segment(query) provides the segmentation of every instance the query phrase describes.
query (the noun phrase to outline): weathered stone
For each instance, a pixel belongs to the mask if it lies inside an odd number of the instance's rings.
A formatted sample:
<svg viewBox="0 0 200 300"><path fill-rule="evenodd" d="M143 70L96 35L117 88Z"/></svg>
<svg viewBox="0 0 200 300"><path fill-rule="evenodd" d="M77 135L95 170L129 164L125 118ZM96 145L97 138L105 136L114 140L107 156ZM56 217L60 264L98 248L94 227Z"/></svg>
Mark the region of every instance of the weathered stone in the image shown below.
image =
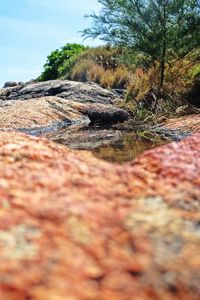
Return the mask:
<svg viewBox="0 0 200 300"><path fill-rule="evenodd" d="M184 132L184 131L197 132L197 133L200 132L200 114L191 114L193 115L188 115L176 118L170 119L165 121L164 125L166 128L173 129L177 129Z"/></svg>
<svg viewBox="0 0 200 300"><path fill-rule="evenodd" d="M56 96L67 99L80 102L100 103L107 104L112 104L112 100L116 99L116 95L108 90L102 88L96 84L91 82L84 83L65 80L53 80L37 83L29 83L24 86L18 86L18 89L15 88L3 89L0 90L0 99L7 100L19 100L17 99L23 100L48 96Z"/></svg>
<svg viewBox="0 0 200 300"><path fill-rule="evenodd" d="M10 82L6 82L5 81L4 88L17 86L19 84L17 82L9 81Z"/></svg>
<svg viewBox="0 0 200 300"><path fill-rule="evenodd" d="M100 123L102 124L123 122L129 118L129 114L124 110L119 108L112 104L112 100L116 100L116 96L111 92L102 88L95 84L90 82L86 83L58 80L54 80L38 83L31 83L20 86L20 85L12 87L4 88L0 90L0 114L1 112L0 128L22 128L31 129L36 127L47 126L51 129L55 128L60 128L56 122L64 121L68 125L78 121L87 119L92 123ZM47 130L43 128L42 130Z"/></svg>
<svg viewBox="0 0 200 300"><path fill-rule="evenodd" d="M36 300L64 300L68 299L85 300L93 299L110 300L180 300L200 300L200 225L200 134L194 135L182 141L148 151L134 161L123 166L110 164L96 159L89 153L73 151L44 139L30 137L14 132L0 132L0 139L0 299L13 300L31 299Z"/></svg>
<svg viewBox="0 0 200 300"><path fill-rule="evenodd" d="M88 116L89 120L90 119L91 123L99 123L99 122L105 125L109 123L116 123L123 122L129 119L130 115L129 114L126 110L118 108L112 105L107 104L107 105L102 104L98 103L94 104L95 103L81 103L73 101L68 101L68 105L73 108L76 109L84 115Z"/></svg>
<svg viewBox="0 0 200 300"><path fill-rule="evenodd" d="M39 130L43 128L50 127L53 131L53 127L59 124L63 125L70 125L76 123L80 123L89 124L89 119L85 116L76 110L67 105L67 100L56 97L43 97L45 98L26 100L28 101L19 101L21 100L13 101L8 101L4 102L4 106L0 108L0 116L1 114L0 123L0 129L18 129Z"/></svg>
<svg viewBox="0 0 200 300"><path fill-rule="evenodd" d="M65 126L68 126L74 124L85 125L91 122L110 123L114 123L121 122L128 119L129 115L125 110L109 105L84 103L80 103L53 96L51 97L42 97L38 99L37 98L24 101L17 100L15 101L2 101L0 108L0 129L23 129L29 132L34 131L39 133L43 131L53 131Z"/></svg>

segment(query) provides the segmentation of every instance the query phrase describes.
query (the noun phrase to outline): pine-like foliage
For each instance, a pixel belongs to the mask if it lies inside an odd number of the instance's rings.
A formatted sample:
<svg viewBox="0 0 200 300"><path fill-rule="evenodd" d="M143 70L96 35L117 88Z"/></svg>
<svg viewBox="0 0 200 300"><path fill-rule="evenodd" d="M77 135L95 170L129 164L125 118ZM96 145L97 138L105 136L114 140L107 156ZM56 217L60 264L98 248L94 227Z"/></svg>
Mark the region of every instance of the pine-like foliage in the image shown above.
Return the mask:
<svg viewBox="0 0 200 300"><path fill-rule="evenodd" d="M197 49L200 45L200 0L98 0L102 7L99 14L93 14L89 16L93 19L93 27L83 30L83 36L95 38L97 37L114 45L122 45L130 48L134 51L144 54L153 62L158 61L160 64L160 84L159 89L163 87L165 63L169 60L182 58L192 50Z"/></svg>

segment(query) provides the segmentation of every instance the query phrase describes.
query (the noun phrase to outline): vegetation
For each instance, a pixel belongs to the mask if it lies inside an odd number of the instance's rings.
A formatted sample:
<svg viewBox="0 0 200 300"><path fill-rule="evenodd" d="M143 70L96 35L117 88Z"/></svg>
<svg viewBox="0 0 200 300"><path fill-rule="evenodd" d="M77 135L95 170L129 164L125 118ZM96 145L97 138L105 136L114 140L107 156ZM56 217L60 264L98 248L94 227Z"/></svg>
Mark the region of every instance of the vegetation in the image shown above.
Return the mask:
<svg viewBox="0 0 200 300"><path fill-rule="evenodd" d="M92 81L108 89L122 90L124 97L120 105L132 112L137 122L154 120L159 116L167 116L171 114L183 114L189 112L194 108L188 107L188 102L199 107L200 87L200 0L98 0L102 5L102 9L98 15L93 14L90 16L94 22L92 27L83 31L85 37L101 38L108 43L104 46L91 48L78 44L67 44L59 50L55 50L49 55L39 80L46 80L59 78L85 82Z"/></svg>
<svg viewBox="0 0 200 300"><path fill-rule="evenodd" d="M54 51L47 57L47 61L44 66L44 70L41 75L38 79L39 81L43 81L55 79L61 77L66 70L70 70L70 67L73 62L73 60L78 54L87 49L87 48L82 45L78 44L67 44L64 46L60 48L62 49L57 49Z"/></svg>
<svg viewBox="0 0 200 300"><path fill-rule="evenodd" d="M71 71L70 79L80 81L93 81L99 84L104 88L119 89L125 89L129 81L131 76L129 70L122 61L123 50L119 48L107 46L102 47L98 47L89 49L81 54L76 60L74 65Z"/></svg>
<svg viewBox="0 0 200 300"><path fill-rule="evenodd" d="M200 23L200 0L99 0L102 6L102 9L99 15L93 14L89 16L94 20L93 27L83 31L83 36L95 38L99 37L103 40L117 46L120 45L130 48L135 52L144 54L152 63L159 62L160 75L158 87L158 94L163 86L164 80L165 64L172 59L181 59L191 51L198 48L200 43L200 37L199 33Z"/></svg>

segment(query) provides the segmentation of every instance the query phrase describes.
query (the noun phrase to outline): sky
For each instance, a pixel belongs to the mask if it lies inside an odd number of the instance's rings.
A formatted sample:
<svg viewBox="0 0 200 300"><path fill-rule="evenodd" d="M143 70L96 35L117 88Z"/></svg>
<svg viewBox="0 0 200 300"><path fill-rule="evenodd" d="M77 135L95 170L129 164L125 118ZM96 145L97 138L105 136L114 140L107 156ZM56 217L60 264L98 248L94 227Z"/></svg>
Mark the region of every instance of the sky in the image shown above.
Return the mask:
<svg viewBox="0 0 200 300"><path fill-rule="evenodd" d="M67 43L79 43L92 46L102 44L102 42L95 40L87 40L83 41L80 31L90 26L92 21L84 16L93 12L98 12L100 8L98 0L6 0L0 0L0 88L7 81L21 81L25 82L35 78L40 74L48 54L54 50L59 48Z"/></svg>

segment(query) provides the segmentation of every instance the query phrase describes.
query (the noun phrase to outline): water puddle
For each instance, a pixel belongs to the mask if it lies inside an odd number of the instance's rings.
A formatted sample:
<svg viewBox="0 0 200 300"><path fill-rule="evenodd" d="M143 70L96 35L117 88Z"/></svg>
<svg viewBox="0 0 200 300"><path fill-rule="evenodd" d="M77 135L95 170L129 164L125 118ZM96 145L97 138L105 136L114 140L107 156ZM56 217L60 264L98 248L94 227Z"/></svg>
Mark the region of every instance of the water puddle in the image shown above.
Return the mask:
<svg viewBox="0 0 200 300"><path fill-rule="evenodd" d="M130 161L134 159L145 151L160 145L164 144L166 142L161 141L157 142L153 142L142 139L139 139L137 135L133 133L123 133L120 139L115 142L111 142L110 144L105 145L101 145L101 146L96 148L92 151L96 157L112 162L115 162L122 163Z"/></svg>
<svg viewBox="0 0 200 300"><path fill-rule="evenodd" d="M118 130L102 129L97 129L81 128L74 130L70 129L72 130L66 129L61 130L56 133L53 133L47 136L47 137L55 142L63 144L73 149L82 150L88 150L92 152L97 158L103 159L107 161L120 163L124 163L132 160L142 153L147 150L166 143L166 141L148 141L144 139L138 137L137 133L131 132L127 132Z"/></svg>

